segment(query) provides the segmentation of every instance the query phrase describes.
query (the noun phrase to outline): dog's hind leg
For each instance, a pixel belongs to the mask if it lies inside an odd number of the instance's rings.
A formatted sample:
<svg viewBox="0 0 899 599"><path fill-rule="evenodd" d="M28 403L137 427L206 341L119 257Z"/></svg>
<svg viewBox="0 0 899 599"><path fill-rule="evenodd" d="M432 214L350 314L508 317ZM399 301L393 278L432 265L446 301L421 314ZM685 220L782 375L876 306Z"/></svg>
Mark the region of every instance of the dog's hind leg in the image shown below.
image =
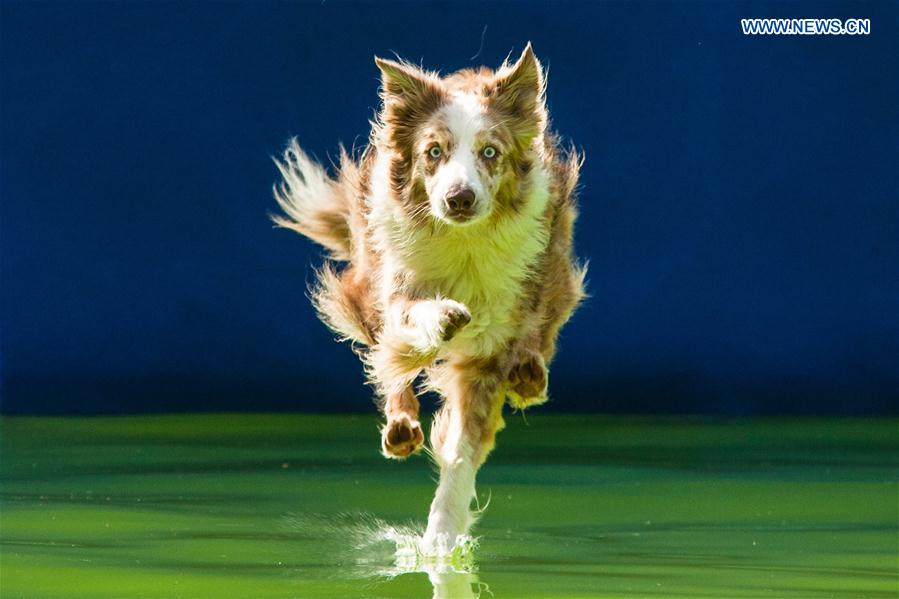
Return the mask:
<svg viewBox="0 0 899 599"><path fill-rule="evenodd" d="M427 529L421 543L423 551L429 552L449 550L456 544L459 536L467 533L475 518L470 509L470 503L475 497L475 480L477 471L493 447L496 432L504 425L501 414L504 397L503 378L495 360L444 364L432 374L432 384L445 395L444 405L436 416L430 435L432 451L440 469L439 483L430 510Z"/></svg>
<svg viewBox="0 0 899 599"><path fill-rule="evenodd" d="M510 406L516 409L523 409L547 402L548 371L545 359L541 353L535 350L536 341L523 343L514 354L514 359L507 377L506 392Z"/></svg>
<svg viewBox="0 0 899 599"><path fill-rule="evenodd" d="M570 240L568 244L557 243L552 246L552 251L547 258L546 271L551 274L546 277L542 287L534 290L539 298L530 314L524 320L523 330L527 331L513 349L513 360L508 376L508 394L510 406L521 409L547 402L548 367L556 351L556 342L561 327L570 317L575 308L585 297L584 285L585 267L574 265L570 259ZM558 223L553 235L557 236L567 231L570 239L570 214L566 214Z"/></svg>
<svg viewBox="0 0 899 599"><path fill-rule="evenodd" d="M381 428L382 442L382 453L385 457L400 459L405 458L419 450L423 446L424 438L419 419L419 402L411 386L407 386L404 390L398 393L389 393L384 404L384 413L386 417L386 424Z"/></svg>

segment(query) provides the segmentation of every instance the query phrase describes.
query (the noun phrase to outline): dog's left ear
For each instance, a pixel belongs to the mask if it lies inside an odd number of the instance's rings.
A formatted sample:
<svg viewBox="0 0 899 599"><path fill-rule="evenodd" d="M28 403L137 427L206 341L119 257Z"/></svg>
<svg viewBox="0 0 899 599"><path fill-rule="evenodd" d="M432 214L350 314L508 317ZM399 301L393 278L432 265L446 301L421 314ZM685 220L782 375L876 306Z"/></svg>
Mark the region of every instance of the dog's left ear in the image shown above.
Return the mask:
<svg viewBox="0 0 899 599"><path fill-rule="evenodd" d="M510 116L524 123L531 122L537 125L538 130L530 132L535 135L545 127L546 119L544 94L545 88L545 78L543 68L534 53L531 43L529 42L519 58L514 64L501 67L497 74L490 94L495 104Z"/></svg>
<svg viewBox="0 0 899 599"><path fill-rule="evenodd" d="M542 67L535 53L530 41L514 64L502 66L496 76L494 94L496 99L503 107L519 116L530 116L543 111L545 81Z"/></svg>

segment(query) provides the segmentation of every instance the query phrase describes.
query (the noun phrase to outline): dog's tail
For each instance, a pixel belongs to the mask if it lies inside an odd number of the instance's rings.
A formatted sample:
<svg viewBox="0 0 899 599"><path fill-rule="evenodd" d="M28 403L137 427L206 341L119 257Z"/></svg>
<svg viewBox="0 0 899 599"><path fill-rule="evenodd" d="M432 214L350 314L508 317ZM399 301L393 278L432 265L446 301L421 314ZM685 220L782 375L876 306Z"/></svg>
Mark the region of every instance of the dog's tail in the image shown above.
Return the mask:
<svg viewBox="0 0 899 599"><path fill-rule="evenodd" d="M367 290L355 280L350 269L337 273L332 264L327 263L318 271L316 284L311 288L310 297L321 319L343 340L370 347L375 343L375 334L370 323L374 316L365 317L372 308L365 305Z"/></svg>
<svg viewBox="0 0 899 599"><path fill-rule="evenodd" d="M336 260L349 260L352 250L352 241L349 223L350 217L350 198L343 187L326 173L322 166L311 159L299 146L294 137L289 143L281 159L274 160L282 176L282 181L273 187L274 196L284 214L270 216L277 226L290 229L302 234L325 247Z"/></svg>

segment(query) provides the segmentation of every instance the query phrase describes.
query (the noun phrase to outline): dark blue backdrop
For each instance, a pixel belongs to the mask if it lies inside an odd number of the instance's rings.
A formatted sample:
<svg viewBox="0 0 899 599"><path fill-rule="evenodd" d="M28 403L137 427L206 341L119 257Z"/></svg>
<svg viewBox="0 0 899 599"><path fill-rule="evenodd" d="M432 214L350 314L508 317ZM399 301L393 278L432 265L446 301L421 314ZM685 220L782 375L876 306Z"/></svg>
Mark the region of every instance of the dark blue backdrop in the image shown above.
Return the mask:
<svg viewBox="0 0 899 599"><path fill-rule="evenodd" d="M2 2L2 410L6 412L115 412L173 410L363 410L371 407L356 358L316 321L304 293L319 251L300 237L272 228L266 216L276 172L270 160L291 133L322 160L334 154L337 143L364 142L378 96L373 54L397 54L445 71L481 63L495 65L530 39L549 68L549 101L556 128L587 152L577 250L590 261L591 299L565 330L552 381L555 409L745 414L765 412L895 413L899 374L899 153L899 25L895 3L646 3L328 3ZM740 17L863 17L872 19L872 35L853 37L745 37L740 32Z"/></svg>

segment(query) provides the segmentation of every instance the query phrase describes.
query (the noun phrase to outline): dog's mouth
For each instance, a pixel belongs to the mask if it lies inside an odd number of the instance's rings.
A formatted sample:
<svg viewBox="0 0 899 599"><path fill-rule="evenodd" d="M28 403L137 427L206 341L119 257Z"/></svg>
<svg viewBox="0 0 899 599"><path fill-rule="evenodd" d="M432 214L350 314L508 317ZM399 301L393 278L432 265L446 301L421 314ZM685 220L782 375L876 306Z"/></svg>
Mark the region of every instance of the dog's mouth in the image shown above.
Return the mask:
<svg viewBox="0 0 899 599"><path fill-rule="evenodd" d="M444 219L452 224L459 225L469 224L478 219L479 215L478 211L472 208L472 209L449 211L444 214Z"/></svg>

